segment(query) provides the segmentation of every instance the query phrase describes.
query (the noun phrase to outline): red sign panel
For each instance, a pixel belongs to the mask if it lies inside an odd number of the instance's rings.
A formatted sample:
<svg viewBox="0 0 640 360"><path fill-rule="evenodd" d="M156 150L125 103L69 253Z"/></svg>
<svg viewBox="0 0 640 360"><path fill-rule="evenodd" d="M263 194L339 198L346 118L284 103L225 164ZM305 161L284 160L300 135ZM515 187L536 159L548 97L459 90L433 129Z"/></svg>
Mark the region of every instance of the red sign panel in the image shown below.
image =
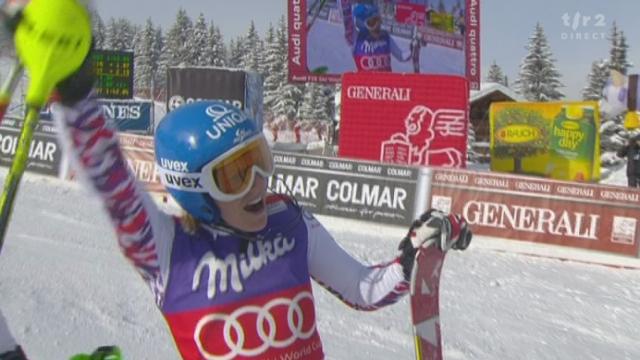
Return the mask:
<svg viewBox="0 0 640 360"><path fill-rule="evenodd" d="M119 140L125 157L127 162L138 180L143 183L148 191L155 192L166 192L157 175L155 167L156 166L154 152L154 142L152 136L144 136L119 133Z"/></svg>
<svg viewBox="0 0 640 360"><path fill-rule="evenodd" d="M397 3L395 11L396 19L395 19L398 23L405 24L413 25L422 27L426 25L426 6L417 4L403 3Z"/></svg>
<svg viewBox="0 0 640 360"><path fill-rule="evenodd" d="M437 75L404 75L388 73L352 73L343 75L341 113L339 156L408 165L425 165L455 167L465 167L468 118L468 103L469 89L467 80L461 77Z"/></svg>
<svg viewBox="0 0 640 360"><path fill-rule="evenodd" d="M638 220L640 216L640 191L627 188L558 181L528 177L444 169L437 169L433 174L430 206L445 211L450 211L462 214L469 223L476 234L517 240L523 240L638 256Z"/></svg>

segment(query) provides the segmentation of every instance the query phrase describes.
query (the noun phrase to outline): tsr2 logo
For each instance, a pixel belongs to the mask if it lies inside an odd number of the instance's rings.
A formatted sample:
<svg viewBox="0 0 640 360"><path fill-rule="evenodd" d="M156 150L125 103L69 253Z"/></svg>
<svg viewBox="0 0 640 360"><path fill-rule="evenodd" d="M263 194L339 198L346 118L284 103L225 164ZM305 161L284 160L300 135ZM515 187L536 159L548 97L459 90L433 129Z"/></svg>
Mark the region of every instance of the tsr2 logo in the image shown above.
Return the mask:
<svg viewBox="0 0 640 360"><path fill-rule="evenodd" d="M561 40L602 40L606 39L605 31L601 31L607 26L604 14L584 15L578 11L573 14L565 13L561 17L564 27L570 29L561 33Z"/></svg>

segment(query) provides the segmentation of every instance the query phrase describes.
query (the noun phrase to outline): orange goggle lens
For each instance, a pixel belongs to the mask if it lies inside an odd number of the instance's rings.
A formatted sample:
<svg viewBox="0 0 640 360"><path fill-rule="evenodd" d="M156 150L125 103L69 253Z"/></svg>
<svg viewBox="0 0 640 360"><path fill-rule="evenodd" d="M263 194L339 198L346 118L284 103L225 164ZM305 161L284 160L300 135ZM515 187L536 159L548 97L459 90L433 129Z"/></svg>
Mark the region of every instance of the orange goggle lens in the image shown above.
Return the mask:
<svg viewBox="0 0 640 360"><path fill-rule="evenodd" d="M253 173L255 169L265 176L271 175L273 171L273 161L269 147L264 139L262 138L256 140L229 156L213 167L212 174L215 184L220 192L229 195L236 195L241 193L252 185Z"/></svg>

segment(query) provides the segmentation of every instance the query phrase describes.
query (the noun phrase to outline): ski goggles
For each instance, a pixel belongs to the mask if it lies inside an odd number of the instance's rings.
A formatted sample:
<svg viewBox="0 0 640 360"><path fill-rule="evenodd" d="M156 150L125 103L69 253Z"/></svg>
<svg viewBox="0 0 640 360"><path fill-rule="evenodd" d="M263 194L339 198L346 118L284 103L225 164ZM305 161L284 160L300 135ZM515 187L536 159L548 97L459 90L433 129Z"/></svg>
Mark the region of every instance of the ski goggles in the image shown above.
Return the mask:
<svg viewBox="0 0 640 360"><path fill-rule="evenodd" d="M263 135L259 135L244 143L240 148L236 147L204 166L200 173L184 173L168 170L158 166L158 172L164 185L169 188L191 192L206 193L216 200L226 202L239 199L246 195L253 185L256 173L268 179L274 172L274 164L270 149Z"/></svg>

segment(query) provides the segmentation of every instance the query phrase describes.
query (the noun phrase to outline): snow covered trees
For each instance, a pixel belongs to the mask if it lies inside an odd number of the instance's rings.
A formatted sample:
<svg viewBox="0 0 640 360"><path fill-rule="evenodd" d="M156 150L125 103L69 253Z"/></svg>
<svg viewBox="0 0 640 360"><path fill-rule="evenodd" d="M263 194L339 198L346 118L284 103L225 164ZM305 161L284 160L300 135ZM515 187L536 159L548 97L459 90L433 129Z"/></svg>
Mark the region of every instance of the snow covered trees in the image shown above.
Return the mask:
<svg viewBox="0 0 640 360"><path fill-rule="evenodd" d="M519 77L515 83L519 92L527 101L544 101L558 100L564 97L564 94L557 89L563 86L560 80L560 73L557 71L550 47L541 25L537 22L533 35L529 38L529 42L527 46L528 53L523 59L520 68Z"/></svg>
<svg viewBox="0 0 640 360"><path fill-rule="evenodd" d="M609 62L610 69L615 70L623 74L627 74L627 70L633 65L627 60L627 51L629 46L626 42L626 38L623 31L619 30L615 21L612 26L611 34L609 38L611 44Z"/></svg>
<svg viewBox="0 0 640 360"><path fill-rule="evenodd" d="M142 27L137 27L125 19L109 19L106 26L98 14L94 14L94 33L96 48L110 50L123 50L134 51L134 86L136 95L147 97L153 89L161 89L165 86L167 68L174 66L225 66L259 72L264 76L264 109L268 119L278 117L285 118L289 121L307 121L332 123L335 111L333 101L335 93L335 86L318 84L292 84L288 82L288 31L286 18L282 16L277 24L270 26L266 34L262 38L252 20L248 25L247 33L232 40L226 45L220 29L206 19L202 13L193 21L184 9L180 8L173 23L165 33L160 26L155 26L150 18Z"/></svg>
<svg viewBox="0 0 640 360"><path fill-rule="evenodd" d="M605 60L599 60L592 63L591 70L587 78L587 85L583 88L582 93L582 99L586 101L597 101L601 99L603 89L609 77L609 62Z"/></svg>
<svg viewBox="0 0 640 360"><path fill-rule="evenodd" d="M508 83L506 75L504 73L501 68L496 62L495 60L494 60L489 69L486 79L486 81L501 84L507 87L508 87Z"/></svg>

